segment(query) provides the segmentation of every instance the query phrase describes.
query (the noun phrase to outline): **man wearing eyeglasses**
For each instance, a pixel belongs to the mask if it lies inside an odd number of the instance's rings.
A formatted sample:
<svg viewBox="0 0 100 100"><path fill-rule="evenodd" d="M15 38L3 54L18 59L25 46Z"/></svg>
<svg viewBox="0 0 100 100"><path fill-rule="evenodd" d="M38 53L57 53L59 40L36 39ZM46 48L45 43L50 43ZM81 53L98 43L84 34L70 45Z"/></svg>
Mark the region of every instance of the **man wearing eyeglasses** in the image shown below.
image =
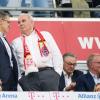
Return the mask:
<svg viewBox="0 0 100 100"><path fill-rule="evenodd" d="M94 90L94 86L99 83L100 83L100 54L98 53L93 53L95 54L91 54L88 58L87 61L87 65L89 70L88 73L83 75L78 78L76 82L75 91L93 91Z"/></svg>
<svg viewBox="0 0 100 100"><path fill-rule="evenodd" d="M10 24L10 18L8 14L2 11L0 11L0 58L1 56L0 63L0 92L1 90L4 91L15 91L17 90L18 76L18 72L17 63L14 56L9 44L6 39L5 37L9 30Z"/></svg>
<svg viewBox="0 0 100 100"><path fill-rule="evenodd" d="M59 86L59 90L62 91L63 90L67 91L74 90L74 87L76 83L75 82L77 78L78 77L84 73L78 70L75 70L75 66L76 66L77 59L75 55L71 53L65 53L63 56L63 63L64 61L63 68L63 72L60 78Z"/></svg>

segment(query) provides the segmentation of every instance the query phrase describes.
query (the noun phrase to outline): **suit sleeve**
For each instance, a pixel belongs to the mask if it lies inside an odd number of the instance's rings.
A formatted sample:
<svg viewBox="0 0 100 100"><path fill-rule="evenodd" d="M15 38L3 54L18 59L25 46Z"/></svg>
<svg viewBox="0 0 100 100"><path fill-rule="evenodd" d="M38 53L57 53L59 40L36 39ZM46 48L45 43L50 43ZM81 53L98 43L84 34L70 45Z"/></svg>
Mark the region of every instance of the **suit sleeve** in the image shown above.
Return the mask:
<svg viewBox="0 0 100 100"><path fill-rule="evenodd" d="M86 91L86 85L83 77L79 77L76 81L75 91Z"/></svg>

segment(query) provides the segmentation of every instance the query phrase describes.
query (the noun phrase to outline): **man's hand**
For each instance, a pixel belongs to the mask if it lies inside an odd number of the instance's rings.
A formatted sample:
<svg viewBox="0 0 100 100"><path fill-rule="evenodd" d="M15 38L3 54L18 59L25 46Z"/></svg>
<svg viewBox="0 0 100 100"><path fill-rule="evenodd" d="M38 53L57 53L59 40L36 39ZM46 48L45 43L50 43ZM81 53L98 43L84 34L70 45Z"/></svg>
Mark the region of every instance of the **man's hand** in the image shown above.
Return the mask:
<svg viewBox="0 0 100 100"><path fill-rule="evenodd" d="M64 88L64 91L74 91L74 90L76 83L74 82L73 81L70 85Z"/></svg>

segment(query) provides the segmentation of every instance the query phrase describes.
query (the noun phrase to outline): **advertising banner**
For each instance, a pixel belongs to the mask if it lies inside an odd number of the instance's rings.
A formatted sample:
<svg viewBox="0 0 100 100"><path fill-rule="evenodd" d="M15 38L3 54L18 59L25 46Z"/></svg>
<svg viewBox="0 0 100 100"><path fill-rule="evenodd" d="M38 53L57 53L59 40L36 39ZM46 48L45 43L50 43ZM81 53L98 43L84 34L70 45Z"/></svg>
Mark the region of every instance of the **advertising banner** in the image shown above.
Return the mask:
<svg viewBox="0 0 100 100"><path fill-rule="evenodd" d="M96 92L0 92L0 100L100 100L100 93Z"/></svg>

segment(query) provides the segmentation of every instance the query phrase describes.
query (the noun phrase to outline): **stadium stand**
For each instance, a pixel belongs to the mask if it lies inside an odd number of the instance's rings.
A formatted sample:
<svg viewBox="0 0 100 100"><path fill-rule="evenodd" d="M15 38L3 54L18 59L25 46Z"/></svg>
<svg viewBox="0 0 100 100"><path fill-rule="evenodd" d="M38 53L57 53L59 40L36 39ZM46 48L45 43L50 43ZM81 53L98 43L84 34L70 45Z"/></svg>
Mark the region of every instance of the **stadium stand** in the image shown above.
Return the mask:
<svg viewBox="0 0 100 100"><path fill-rule="evenodd" d="M78 7L74 8L70 7L70 5L67 5L67 7L63 6L65 7L64 9L62 5L61 4L61 0L15 0L17 1L13 0L0 0L0 9L3 10L9 11L12 16L18 16L22 11L27 12L28 12L34 16L37 17L64 17L62 13L63 10L63 12L66 11L69 13L70 13L68 17L73 17L72 12L74 11L75 13L77 9L77 12L89 12L90 10L91 17L94 17L94 11L96 11L96 9L99 10L100 10L100 9L94 8L98 5L100 5L100 0L86 0L89 6L89 9L88 7L86 8L87 7L83 8L85 7L79 8ZM73 0L69 0L72 2ZM77 1L75 0L73 1ZM83 0L79 0L81 1Z"/></svg>

